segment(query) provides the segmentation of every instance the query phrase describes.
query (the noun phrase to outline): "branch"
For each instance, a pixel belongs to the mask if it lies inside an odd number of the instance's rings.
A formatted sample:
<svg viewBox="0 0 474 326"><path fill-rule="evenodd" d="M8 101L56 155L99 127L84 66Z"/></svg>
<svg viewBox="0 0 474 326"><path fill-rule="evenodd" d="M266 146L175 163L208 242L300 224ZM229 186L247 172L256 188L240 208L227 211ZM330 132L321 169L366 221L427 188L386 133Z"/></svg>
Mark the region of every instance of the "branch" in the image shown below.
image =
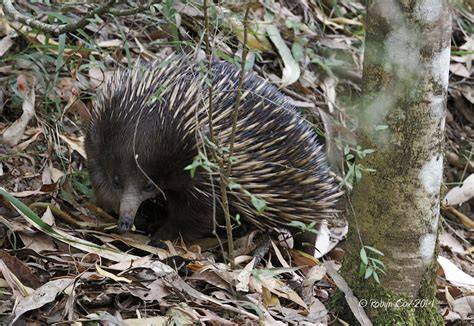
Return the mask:
<svg viewBox="0 0 474 326"><path fill-rule="evenodd" d="M227 165L226 173L226 177L230 178L231 173L232 157L234 152L234 148L236 129L239 113L240 106L242 95L242 88L245 75L245 67L246 59L248 52L248 45L247 47L248 35L249 19L248 19L250 8L250 2L248 2L246 8L244 16L244 27L243 46L241 64L241 68L240 72L235 105L234 112L232 119L232 127L230 143L230 147Z"/></svg>
<svg viewBox="0 0 474 326"><path fill-rule="evenodd" d="M109 0L102 6L95 9L77 21L72 23L64 24L48 24L21 13L15 8L10 0L2 0L2 3L5 13L15 21L17 21L37 30L55 35L71 32L84 27L89 23L88 19L108 13L110 13L116 16L121 16L132 15L144 10L155 1L150 1L145 5L134 8L122 10L111 8L116 2L116 0Z"/></svg>
<svg viewBox="0 0 474 326"><path fill-rule="evenodd" d="M217 147L219 146L217 138L215 136L215 132L213 122L214 105L213 102L213 83L211 82L208 86L209 106L208 110L209 128L209 132L210 140L212 144L211 151L213 157L216 161L219 167L219 181L221 193L221 204L224 214L224 218L226 226L226 230L228 249L228 260L233 270L236 268L235 261L235 253L233 236L232 231L232 223L230 213L227 191L227 182L225 176L225 170L223 160L218 156ZM212 70L212 56L209 36L210 30L209 26L208 5L208 0L203 0L204 26L205 49L207 60L207 68L210 75L210 80L213 81Z"/></svg>

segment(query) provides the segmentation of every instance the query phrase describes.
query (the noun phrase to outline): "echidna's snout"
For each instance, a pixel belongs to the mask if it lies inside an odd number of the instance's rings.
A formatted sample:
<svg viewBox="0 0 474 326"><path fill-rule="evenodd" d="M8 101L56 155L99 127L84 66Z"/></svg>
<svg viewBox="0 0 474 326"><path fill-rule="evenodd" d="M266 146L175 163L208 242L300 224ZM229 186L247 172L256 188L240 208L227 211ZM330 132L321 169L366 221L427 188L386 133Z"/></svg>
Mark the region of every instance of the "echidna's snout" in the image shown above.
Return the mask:
<svg viewBox="0 0 474 326"><path fill-rule="evenodd" d="M120 216L119 222L118 223L118 227L120 231L124 232L129 231L132 227L134 219L135 218L129 215L128 215L126 216Z"/></svg>
<svg viewBox="0 0 474 326"><path fill-rule="evenodd" d="M120 231L128 231L131 229L134 222L135 216L141 204L145 200L150 196L144 196L144 194L137 190L133 187L127 187L124 191L121 198L120 204L120 208L118 226Z"/></svg>

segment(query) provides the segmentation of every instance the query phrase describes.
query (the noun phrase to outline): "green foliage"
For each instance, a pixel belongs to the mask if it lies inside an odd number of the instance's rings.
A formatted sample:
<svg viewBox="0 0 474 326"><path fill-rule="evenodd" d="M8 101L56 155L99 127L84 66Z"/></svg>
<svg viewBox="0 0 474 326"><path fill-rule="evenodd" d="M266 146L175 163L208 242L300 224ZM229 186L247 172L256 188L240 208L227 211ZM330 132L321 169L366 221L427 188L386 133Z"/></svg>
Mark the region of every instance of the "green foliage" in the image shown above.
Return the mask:
<svg viewBox="0 0 474 326"><path fill-rule="evenodd" d="M290 227L299 229L304 233L309 232L317 234L318 232L319 231L315 229L316 222L312 222L307 224L303 222L299 221L293 221L287 224Z"/></svg>
<svg viewBox="0 0 474 326"><path fill-rule="evenodd" d="M147 102L146 104L149 105L151 105L155 103L155 102L159 102L159 104L163 104L164 102L164 100L162 96L164 89L161 85L160 87L158 87L154 93Z"/></svg>
<svg viewBox="0 0 474 326"><path fill-rule="evenodd" d="M218 165L214 163L208 159L207 155L206 155L201 151L199 151L197 156L196 156L191 164L185 167L185 170L189 170L191 174L192 177L194 178L197 168L201 167L205 170L210 173L218 169Z"/></svg>
<svg viewBox="0 0 474 326"><path fill-rule="evenodd" d="M151 7L152 12L156 12L155 10L160 11L168 23L170 27L170 31L172 42L178 46L178 50L180 49L181 43L180 45L179 33L177 25L176 16L176 11L173 6L173 0L165 0L162 5L160 4L156 4Z"/></svg>
<svg viewBox="0 0 474 326"><path fill-rule="evenodd" d="M235 221L238 226L241 226L242 225L241 221L241 217L240 214L237 213L235 217L234 218Z"/></svg>
<svg viewBox="0 0 474 326"><path fill-rule="evenodd" d="M186 170L190 171L192 177L194 177L198 168L202 168L206 171L210 173L220 173L218 165L210 160L202 151L199 151L198 155L196 156L191 164L185 167L185 171ZM227 182L227 186L230 191L240 191L247 195L250 199L252 206L255 208L257 215L263 214L267 207L267 203L264 199L257 196L244 189L241 185L237 183L232 180ZM222 153L224 151L221 147L220 152Z"/></svg>
<svg viewBox="0 0 474 326"><path fill-rule="evenodd" d="M376 151L373 149L362 149L360 145L355 148L348 147L347 145L344 149L344 153L346 161L347 167L347 172L341 184L350 190L353 188L353 185L361 180L363 173L368 173L375 172L375 170L371 168L366 167L362 164L356 163L357 159L362 159Z"/></svg>
<svg viewBox="0 0 474 326"><path fill-rule="evenodd" d="M370 246L364 246L360 249L360 258L361 260L359 272L359 276L365 279L369 279L371 277L378 283L380 283L379 273L385 274L385 266L382 261L376 258L370 256L369 254L381 256L385 256L382 252Z"/></svg>
<svg viewBox="0 0 474 326"><path fill-rule="evenodd" d="M257 196L252 194L249 192L245 190L244 192L250 197L252 205L253 205L257 212L257 215L261 215L266 210L267 206L266 201L263 199Z"/></svg>
<svg viewBox="0 0 474 326"><path fill-rule="evenodd" d="M82 171L78 171L67 175L68 178L70 178L73 188L80 193L88 198L92 198L93 194L92 186L89 177L88 173Z"/></svg>

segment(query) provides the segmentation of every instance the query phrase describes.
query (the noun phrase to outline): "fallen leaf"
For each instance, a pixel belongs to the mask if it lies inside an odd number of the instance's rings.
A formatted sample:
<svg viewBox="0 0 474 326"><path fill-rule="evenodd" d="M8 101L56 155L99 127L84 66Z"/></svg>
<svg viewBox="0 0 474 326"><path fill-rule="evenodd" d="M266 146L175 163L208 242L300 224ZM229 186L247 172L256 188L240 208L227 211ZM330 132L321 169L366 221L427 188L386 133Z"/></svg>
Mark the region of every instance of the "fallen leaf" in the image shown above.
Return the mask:
<svg viewBox="0 0 474 326"><path fill-rule="evenodd" d="M471 75L465 65L461 63L457 63L453 64L450 64L450 72L454 74L462 77L469 78L471 77Z"/></svg>
<svg viewBox="0 0 474 326"><path fill-rule="evenodd" d="M68 136L63 134L60 134L60 138L68 144L70 148L78 153L85 159L87 159L87 156L84 147L84 142L83 137L79 137L77 138L72 136Z"/></svg>
<svg viewBox="0 0 474 326"><path fill-rule="evenodd" d="M460 242L456 239L449 233L443 228L439 239L441 247L442 246L444 246L449 248L454 252L458 253L463 254L466 252Z"/></svg>
<svg viewBox="0 0 474 326"><path fill-rule="evenodd" d="M334 261L326 261L322 264L326 267L328 275L332 278L339 290L344 293L346 301L357 320L361 325L365 325L369 326L373 325L364 310L359 303L361 302L354 296L352 291L347 283L342 276L338 273L336 269L336 265Z"/></svg>
<svg viewBox="0 0 474 326"><path fill-rule="evenodd" d="M114 274L104 270L98 265L96 263L96 266L95 266L98 273L103 276L111 279L117 282L133 283L131 282L133 281L124 277L118 276Z"/></svg>
<svg viewBox="0 0 474 326"><path fill-rule="evenodd" d="M445 276L448 281L454 285L466 288L470 290L470 291L474 291L474 278L466 273L460 269L449 260L442 256L438 256L437 260L439 264L442 268L444 272Z"/></svg>
<svg viewBox="0 0 474 326"><path fill-rule="evenodd" d="M8 267L6 263L2 260L0 260L0 272L8 285L12 291L15 297L19 297L18 298L27 296L34 291L30 288L24 285L18 278Z"/></svg>
<svg viewBox="0 0 474 326"><path fill-rule="evenodd" d="M461 319L468 320L469 316L473 314L474 310L474 295L467 295L460 298L454 300L452 304L452 309L460 315Z"/></svg>
<svg viewBox="0 0 474 326"><path fill-rule="evenodd" d="M474 174L472 174L463 181L462 186L457 186L449 190L442 202L445 206L452 206L459 205L469 200L474 197Z"/></svg>
<svg viewBox="0 0 474 326"><path fill-rule="evenodd" d="M280 82L282 88L292 84L298 80L300 76L300 68L297 62L293 57L290 49L289 49L276 26L272 24L266 25L266 30L271 40L276 47L280 56L283 61L283 75Z"/></svg>
<svg viewBox="0 0 474 326"><path fill-rule="evenodd" d="M107 40L98 42L97 45L102 48L117 47L118 47L122 46L123 42L122 40L118 39L114 39L112 40Z"/></svg>
<svg viewBox="0 0 474 326"><path fill-rule="evenodd" d="M250 276L255 264L255 260L256 258L254 257L251 262L246 265L239 273L237 276L237 280L236 289L237 291L248 292L249 290L249 286Z"/></svg>
<svg viewBox="0 0 474 326"><path fill-rule="evenodd" d="M63 278L59 279L53 280L41 286L28 296L24 298L20 299L14 310L14 318L11 323L12 325L20 317L25 313L29 311L37 309L48 303L53 302L58 294L62 293L66 288L74 283L74 278Z"/></svg>
<svg viewBox="0 0 474 326"><path fill-rule="evenodd" d="M2 57L10 48L14 43L12 37L7 35L2 39L0 41L0 57Z"/></svg>
<svg viewBox="0 0 474 326"><path fill-rule="evenodd" d="M30 120L34 117L35 113L35 96L34 85L31 85L29 91L25 92L25 96L22 107L23 111L21 117L12 124L8 129L4 131L0 138L0 142L6 144L10 146L14 146L18 144L22 137ZM19 82L23 77L19 76L18 78Z"/></svg>

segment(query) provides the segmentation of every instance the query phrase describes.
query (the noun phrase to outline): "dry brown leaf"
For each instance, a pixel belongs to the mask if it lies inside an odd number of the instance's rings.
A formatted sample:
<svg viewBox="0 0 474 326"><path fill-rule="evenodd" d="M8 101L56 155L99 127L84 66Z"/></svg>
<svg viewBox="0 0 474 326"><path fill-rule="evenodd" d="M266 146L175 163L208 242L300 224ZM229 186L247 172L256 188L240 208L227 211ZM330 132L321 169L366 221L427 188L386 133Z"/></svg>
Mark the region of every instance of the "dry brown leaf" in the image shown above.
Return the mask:
<svg viewBox="0 0 474 326"><path fill-rule="evenodd" d="M148 284L143 283L144 287L131 286L130 291L133 295L138 297L145 301L149 301L150 302L155 301L159 301L165 297L171 294L171 293L167 288L164 283L163 279L159 278Z"/></svg>
<svg viewBox="0 0 474 326"><path fill-rule="evenodd" d="M199 17L199 18L203 17L203 12L200 10L195 6L188 4L183 3L179 1L174 1L173 6L174 8L178 13L183 14L190 17Z"/></svg>
<svg viewBox="0 0 474 326"><path fill-rule="evenodd" d="M450 72L454 74L462 77L469 78L471 77L471 75L465 65L466 64L457 63L455 64L451 64L450 67Z"/></svg>
<svg viewBox="0 0 474 326"><path fill-rule="evenodd" d="M468 201L474 197L474 174L472 174L463 181L462 186L458 186L451 188L445 196L442 202L443 205L456 206Z"/></svg>
<svg viewBox="0 0 474 326"><path fill-rule="evenodd" d="M443 228L441 233L440 236L439 241L441 246L447 247L454 252L458 253L463 254L466 252L460 242L449 233Z"/></svg>
<svg viewBox="0 0 474 326"><path fill-rule="evenodd" d="M251 274L254 267L256 258L254 257L251 262L246 265L238 274L236 280L237 280L236 289L237 291L248 292L249 290L249 283Z"/></svg>
<svg viewBox="0 0 474 326"><path fill-rule="evenodd" d="M11 255L4 250L0 249L0 260L2 260L13 274L17 276L21 283L28 287L33 288L33 289L38 288L41 284L39 279L35 275L31 273L30 269L20 260L16 257Z"/></svg>
<svg viewBox="0 0 474 326"><path fill-rule="evenodd" d="M26 248L30 249L38 253L45 252L54 252L57 248L52 238L45 234L41 232L18 232L19 236Z"/></svg>
<svg viewBox="0 0 474 326"><path fill-rule="evenodd" d="M443 270L446 278L451 284L465 288L470 291L474 291L474 278L466 273L460 269L449 260L442 256L438 256L437 261Z"/></svg>
<svg viewBox="0 0 474 326"><path fill-rule="evenodd" d="M34 131L35 133L26 140L15 146L15 148L18 152L22 152L23 151L32 143L37 140L39 136L43 134L43 129L37 128L29 128L28 131ZM29 133L25 132L25 135Z"/></svg>
<svg viewBox="0 0 474 326"><path fill-rule="evenodd" d="M331 18L331 22L343 25L364 26L363 25L363 23L359 21L353 19L349 19L344 17L334 17L336 18Z"/></svg>
<svg viewBox="0 0 474 326"><path fill-rule="evenodd" d="M100 87L104 82L106 78L106 76L104 72L101 68L97 67L91 67L89 70L90 86L92 89L96 89Z"/></svg>
<svg viewBox="0 0 474 326"><path fill-rule="evenodd" d="M6 36L0 40L0 57L2 57L10 48L14 43L12 37L7 35L8 36Z"/></svg>
<svg viewBox="0 0 474 326"><path fill-rule="evenodd" d="M301 297L286 284L280 280L272 276L272 274L266 275L264 271L259 271L258 275L251 276L249 284L252 291L256 291L258 293L263 293L265 287L274 294L282 298L284 298L294 302L295 303L306 309L307 307L306 303L301 299Z"/></svg>
<svg viewBox="0 0 474 326"><path fill-rule="evenodd" d="M116 47L120 47L123 45L123 41L120 39L111 39L113 40L109 40L99 41L97 44L98 46L102 48Z"/></svg>
<svg viewBox="0 0 474 326"><path fill-rule="evenodd" d="M225 290L230 290L232 285L227 279L223 279L215 270L205 270L194 273L189 279L196 280L200 280L204 282L208 283L218 288Z"/></svg>
<svg viewBox="0 0 474 326"><path fill-rule="evenodd" d="M66 290L67 287L72 286L74 282L74 278L61 278L46 283L37 289L28 296L20 299L14 310L14 318L12 324L21 316L25 313L29 311L37 309L48 303L53 302L56 298L56 296Z"/></svg>
<svg viewBox="0 0 474 326"><path fill-rule="evenodd" d="M60 138L65 142L67 143L71 150L75 151L81 155L84 159L87 159L86 153L84 147L84 141L83 137L77 137L77 138L73 136L62 134L60 134Z"/></svg>
<svg viewBox="0 0 474 326"><path fill-rule="evenodd" d="M124 277L118 276L103 269L97 264L96 263L95 267L98 273L103 276L107 278L109 278L117 282L133 283L131 282L133 281Z"/></svg>
<svg viewBox="0 0 474 326"><path fill-rule="evenodd" d="M107 267L109 269L120 271L126 271L139 268L146 268L151 270L155 273L157 277L169 274L175 271L169 266L157 260L152 260L150 255L145 257L141 257L130 261L124 261Z"/></svg>
<svg viewBox="0 0 474 326"><path fill-rule="evenodd" d="M133 326L154 325L167 325L172 324L176 321L175 320L169 317L157 316L158 317L153 317L134 319L127 319L123 320L124 324L128 326Z"/></svg>
<svg viewBox="0 0 474 326"><path fill-rule="evenodd" d="M315 323L319 323L322 325L328 325L328 312L326 308L322 302L316 298L312 296L312 302L308 309L309 311L307 318L311 320Z"/></svg>
<svg viewBox="0 0 474 326"><path fill-rule="evenodd" d="M327 270L328 275L332 278L339 290L343 292L345 296L346 301L357 320L360 324L369 326L373 325L364 310L359 303L360 302L354 295L352 291L347 283L343 278L337 271L337 266L334 261L325 261L324 264Z"/></svg>
<svg viewBox="0 0 474 326"><path fill-rule="evenodd" d="M46 192L37 190L38 191L31 190L33 191L10 192L9 192L11 195L17 198L23 198L38 195L42 195L46 194Z"/></svg>
<svg viewBox="0 0 474 326"><path fill-rule="evenodd" d="M474 295L467 295L460 298L454 300L452 304L452 309L462 317L460 318L466 320L473 314L474 310Z"/></svg>
<svg viewBox="0 0 474 326"><path fill-rule="evenodd" d="M0 138L0 142L6 144L10 146L14 146L18 144L22 137L30 120L34 117L35 113L35 99L34 82L29 86L22 86L30 88L24 92L25 97L22 105L23 112L20 118L13 123L8 129L4 131ZM19 89L22 83L27 83L24 76L19 76L18 81Z"/></svg>
<svg viewBox="0 0 474 326"><path fill-rule="evenodd" d="M0 260L0 272L5 280L9 287L12 291L15 297L19 298L28 296L28 295L34 291L33 289L26 286L19 280L15 274L11 271L3 260Z"/></svg>
<svg viewBox="0 0 474 326"><path fill-rule="evenodd" d="M252 23L247 34L247 46L251 49L260 51L265 52L273 52L271 44L267 37L267 34L264 27L265 23L256 21ZM244 40L244 29L243 24L240 19L236 18L228 9L218 6L217 5L216 9L219 13L224 15L227 14L226 18L222 23L232 30L235 35L242 44Z"/></svg>

